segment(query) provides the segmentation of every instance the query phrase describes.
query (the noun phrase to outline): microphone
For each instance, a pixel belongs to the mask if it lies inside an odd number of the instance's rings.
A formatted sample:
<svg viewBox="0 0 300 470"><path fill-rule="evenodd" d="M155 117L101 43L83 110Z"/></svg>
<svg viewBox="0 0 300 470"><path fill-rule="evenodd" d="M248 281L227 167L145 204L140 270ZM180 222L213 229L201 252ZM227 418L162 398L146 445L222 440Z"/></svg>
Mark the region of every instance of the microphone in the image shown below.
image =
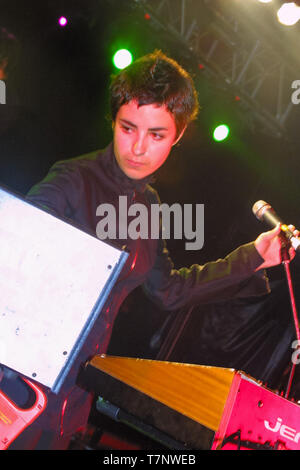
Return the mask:
<svg viewBox="0 0 300 470"><path fill-rule="evenodd" d="M292 246L296 251L300 252L300 239L296 237L286 224L283 223L274 210L271 205L264 201L260 200L253 205L252 210L253 213L256 217L259 220L266 223L273 228L279 224L281 225L281 229L284 233L287 238L291 243Z"/></svg>

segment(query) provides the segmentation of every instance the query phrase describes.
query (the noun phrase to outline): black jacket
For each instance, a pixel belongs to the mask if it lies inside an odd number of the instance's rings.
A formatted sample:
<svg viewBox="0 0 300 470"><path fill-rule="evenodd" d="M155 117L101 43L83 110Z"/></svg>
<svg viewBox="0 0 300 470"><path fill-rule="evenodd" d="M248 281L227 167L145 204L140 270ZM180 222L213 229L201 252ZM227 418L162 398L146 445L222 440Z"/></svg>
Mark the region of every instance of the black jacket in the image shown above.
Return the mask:
<svg viewBox="0 0 300 470"><path fill-rule="evenodd" d="M235 297L247 297L266 293L268 286L264 271L254 274L255 269L263 261L252 243L241 246L225 258L201 266L197 264L190 267L175 270L163 240L149 239L133 240L129 238L112 240L121 247L125 245L130 255L102 315L105 332L104 336L98 331L97 343L99 343L99 333L102 339L98 350L102 352L106 350L114 320L120 305L131 291L142 284L147 295L161 308L167 310L175 310L189 304L196 304L229 299ZM132 180L123 173L115 160L112 144L103 151L97 151L72 159L56 163L43 181L32 188L28 195L30 201L51 211L60 218L68 219L84 229L96 235L96 228L99 218L96 214L97 207L102 203L111 203L116 209L118 221L118 210L119 196L127 196L129 206L132 202L145 204L150 210L151 204L159 204L158 193L148 184L149 178L142 180Z"/></svg>
<svg viewBox="0 0 300 470"><path fill-rule="evenodd" d="M130 240L114 240L120 247L125 245L130 254L123 270L109 298L79 356L63 388L60 397L53 397L53 407L49 404L48 411L58 420L56 408L67 396L70 413L74 417L74 405L78 410L78 400L69 398L75 389L80 394L78 387L74 387L80 365L97 353L104 353L107 349L116 315L122 303L128 294L139 285L143 285L146 294L164 310L175 310L187 304L194 304L265 294L268 290L268 284L263 271L254 274L255 268L261 264L262 259L252 243L240 247L224 259L202 265L195 264L189 268L174 269L163 240L147 239ZM128 204L135 202L144 203L150 210L150 204L159 203L157 192L149 185L149 178L142 180L132 180L121 171L114 156L112 143L103 151L96 151L80 157L56 163L43 181L32 188L28 195L28 200L52 212L58 217L69 220L95 235L99 218L95 213L100 203L112 203L118 212L119 195L128 196ZM65 409L65 428L71 432L75 422L68 426Z"/></svg>

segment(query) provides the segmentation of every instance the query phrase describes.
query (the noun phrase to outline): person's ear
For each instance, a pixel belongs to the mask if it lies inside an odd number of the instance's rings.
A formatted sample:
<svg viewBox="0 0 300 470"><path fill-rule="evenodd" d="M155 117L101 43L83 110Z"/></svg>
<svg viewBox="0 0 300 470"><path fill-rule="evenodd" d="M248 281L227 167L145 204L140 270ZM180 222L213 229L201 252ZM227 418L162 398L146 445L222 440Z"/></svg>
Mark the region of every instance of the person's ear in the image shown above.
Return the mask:
<svg viewBox="0 0 300 470"><path fill-rule="evenodd" d="M184 126L184 127L177 138L176 139L172 145L173 146L174 146L179 142L183 135L187 127L187 125Z"/></svg>

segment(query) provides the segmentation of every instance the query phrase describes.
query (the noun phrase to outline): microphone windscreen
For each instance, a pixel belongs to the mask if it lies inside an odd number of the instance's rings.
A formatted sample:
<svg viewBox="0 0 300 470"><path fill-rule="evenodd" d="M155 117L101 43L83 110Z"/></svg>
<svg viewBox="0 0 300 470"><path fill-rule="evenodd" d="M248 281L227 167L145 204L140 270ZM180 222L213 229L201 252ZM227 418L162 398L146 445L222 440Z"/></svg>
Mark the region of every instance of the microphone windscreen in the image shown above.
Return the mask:
<svg viewBox="0 0 300 470"><path fill-rule="evenodd" d="M260 201L255 202L252 208L252 211L255 216L258 220L262 221L263 217L263 214L266 209L271 209L271 206L266 202L262 200L258 200Z"/></svg>

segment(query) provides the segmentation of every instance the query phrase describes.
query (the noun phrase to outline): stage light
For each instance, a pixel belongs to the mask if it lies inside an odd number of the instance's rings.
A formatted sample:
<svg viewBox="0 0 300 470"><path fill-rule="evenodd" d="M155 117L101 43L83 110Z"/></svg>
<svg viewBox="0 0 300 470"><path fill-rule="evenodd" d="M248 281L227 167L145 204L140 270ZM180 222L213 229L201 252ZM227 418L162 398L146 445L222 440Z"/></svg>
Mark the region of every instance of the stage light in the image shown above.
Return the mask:
<svg viewBox="0 0 300 470"><path fill-rule="evenodd" d="M289 2L291 3L285 3L281 6L277 12L277 17L279 22L284 25L289 26L295 25L299 20L300 18L300 7L295 4L294 2Z"/></svg>
<svg viewBox="0 0 300 470"><path fill-rule="evenodd" d="M66 26L68 22L66 17L62 16L58 19L59 26L60 25L62 27Z"/></svg>
<svg viewBox="0 0 300 470"><path fill-rule="evenodd" d="M230 130L228 126L224 124L221 124L216 127L213 132L213 139L218 142L225 140L228 136L230 132Z"/></svg>
<svg viewBox="0 0 300 470"><path fill-rule="evenodd" d="M122 69L128 66L132 61L132 54L126 49L120 49L114 54L113 59L113 63L116 68L121 69Z"/></svg>
<svg viewBox="0 0 300 470"><path fill-rule="evenodd" d="M269 3L273 1L274 0L257 0L261 3Z"/></svg>

